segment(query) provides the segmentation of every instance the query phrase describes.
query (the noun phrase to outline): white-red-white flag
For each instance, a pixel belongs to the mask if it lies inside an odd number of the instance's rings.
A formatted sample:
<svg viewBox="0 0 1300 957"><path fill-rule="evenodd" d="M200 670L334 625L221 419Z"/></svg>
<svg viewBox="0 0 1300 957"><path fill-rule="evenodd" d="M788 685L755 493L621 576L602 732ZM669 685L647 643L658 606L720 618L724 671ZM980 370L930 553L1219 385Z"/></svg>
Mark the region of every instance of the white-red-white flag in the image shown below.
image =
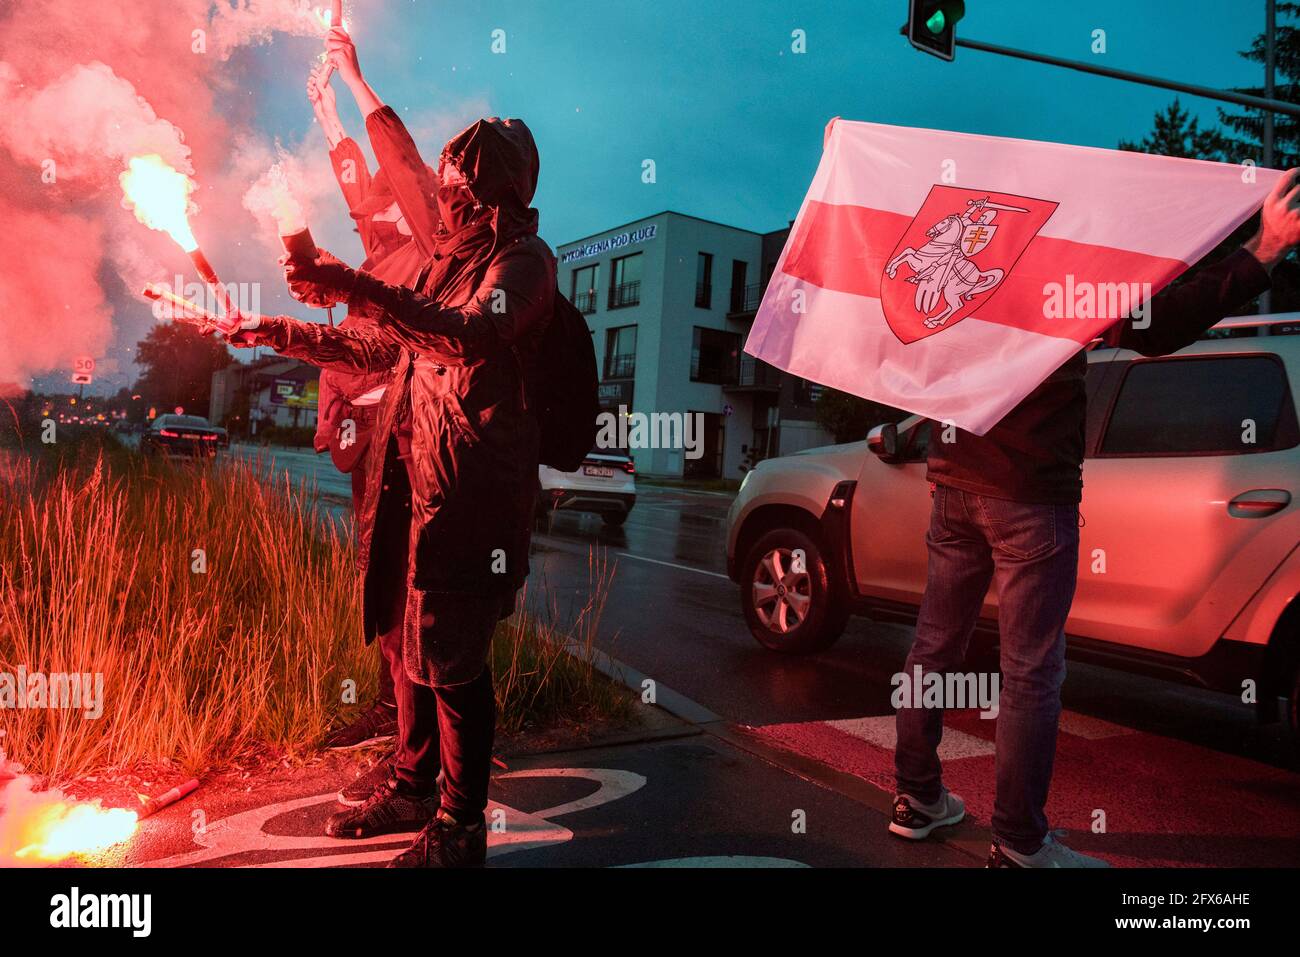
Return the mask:
<svg viewBox="0 0 1300 957"><path fill-rule="evenodd" d="M758 358L794 375L983 434L1076 351L1121 319L1142 322L1140 305L1212 248L1259 207L1281 172L1267 169L1067 145L837 120L828 125L822 160L762 301L744 349Z"/></svg>

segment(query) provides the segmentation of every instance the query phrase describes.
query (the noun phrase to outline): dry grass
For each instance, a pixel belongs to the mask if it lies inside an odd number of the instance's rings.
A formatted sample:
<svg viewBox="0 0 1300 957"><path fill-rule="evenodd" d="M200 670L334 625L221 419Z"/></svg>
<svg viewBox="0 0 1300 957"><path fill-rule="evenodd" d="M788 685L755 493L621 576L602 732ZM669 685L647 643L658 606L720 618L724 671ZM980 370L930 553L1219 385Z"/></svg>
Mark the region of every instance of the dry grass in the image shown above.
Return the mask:
<svg viewBox="0 0 1300 957"><path fill-rule="evenodd" d="M613 573L601 554L592 556L589 562L589 581L583 605L572 615L563 615L553 599L546 608L527 615L521 611L499 625L492 649L492 664L499 706L498 728L510 733L561 722L605 721L630 718L633 699L627 690L600 677L591 665L597 652L595 641Z"/></svg>
<svg viewBox="0 0 1300 957"><path fill-rule="evenodd" d="M351 532L316 508L314 491L281 477L269 479L261 466L226 458L220 465L147 463L108 442L108 448L64 452L43 461L11 457L0 478L0 671L103 673L103 717L87 721L78 710L0 710L1 743L10 757L59 782L95 769L124 767L140 762L168 762L194 773L269 750L288 755L305 755L340 712L345 682L355 682L360 701L373 694L379 656L360 642L360 603ZM518 614L500 627L494 647L502 727L507 730L581 715L619 713L627 697L581 660L581 648L590 650L603 593L603 587L574 631L561 633ZM207 572L195 572L196 550L202 550Z"/></svg>

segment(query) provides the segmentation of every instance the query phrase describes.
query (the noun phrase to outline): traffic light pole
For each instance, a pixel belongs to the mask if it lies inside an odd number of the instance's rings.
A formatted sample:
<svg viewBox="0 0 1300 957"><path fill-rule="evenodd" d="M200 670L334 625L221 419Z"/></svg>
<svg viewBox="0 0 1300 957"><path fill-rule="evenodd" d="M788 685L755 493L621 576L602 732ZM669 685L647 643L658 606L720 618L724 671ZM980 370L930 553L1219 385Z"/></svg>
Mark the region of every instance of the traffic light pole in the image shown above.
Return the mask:
<svg viewBox="0 0 1300 957"><path fill-rule="evenodd" d="M1266 98L1272 99L1274 95L1276 47L1276 17L1275 0L1266 0L1265 53L1265 82L1264 91ZM1271 169L1275 163L1274 150L1274 115L1272 111L1264 111L1262 131L1262 165ZM1270 314L1272 303L1271 290L1266 290L1260 297L1260 314ZM1258 331L1262 334L1266 331L1262 326Z"/></svg>
<svg viewBox="0 0 1300 957"><path fill-rule="evenodd" d="M1300 105L1287 103L1279 100L1181 82L1096 65L959 37L955 41L957 46L1070 69L1082 72L1165 89L1264 111L1266 115L1279 113L1300 118Z"/></svg>

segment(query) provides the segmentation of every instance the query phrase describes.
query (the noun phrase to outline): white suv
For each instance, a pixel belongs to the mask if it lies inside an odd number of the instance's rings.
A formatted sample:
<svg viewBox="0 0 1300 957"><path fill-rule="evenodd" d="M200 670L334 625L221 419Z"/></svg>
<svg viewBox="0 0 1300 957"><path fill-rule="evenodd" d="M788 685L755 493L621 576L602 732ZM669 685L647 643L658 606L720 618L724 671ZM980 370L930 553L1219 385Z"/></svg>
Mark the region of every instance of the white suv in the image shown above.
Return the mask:
<svg viewBox="0 0 1300 957"><path fill-rule="evenodd" d="M634 459L624 451L595 448L587 455L579 469L572 473L561 472L544 465L539 466L540 495L538 507L541 514L560 509L597 513L607 525L621 526L625 522L635 502L636 496Z"/></svg>
<svg viewBox="0 0 1300 957"><path fill-rule="evenodd" d="M1169 677L1240 695L1252 679L1265 717L1275 718L1278 698L1287 698L1291 729L1300 726L1300 480L1300 438L1295 397L1300 388L1300 335L1248 336L1201 341L1171 356L1148 359L1124 350L1102 349L1089 353L1087 436L1078 587L1066 630L1071 656ZM931 422L916 416L874 429L867 440L765 461L748 474L729 515L728 571L739 586L746 621L757 640L770 649L794 653L824 650L841 634L850 613L913 623L926 579L926 537L931 503L924 470ZM991 591L982 610L981 635L996 639L997 595ZM1254 319L1225 321L1220 329L1259 325ZM1271 316L1275 331L1300 331L1300 325L1282 326Z"/></svg>

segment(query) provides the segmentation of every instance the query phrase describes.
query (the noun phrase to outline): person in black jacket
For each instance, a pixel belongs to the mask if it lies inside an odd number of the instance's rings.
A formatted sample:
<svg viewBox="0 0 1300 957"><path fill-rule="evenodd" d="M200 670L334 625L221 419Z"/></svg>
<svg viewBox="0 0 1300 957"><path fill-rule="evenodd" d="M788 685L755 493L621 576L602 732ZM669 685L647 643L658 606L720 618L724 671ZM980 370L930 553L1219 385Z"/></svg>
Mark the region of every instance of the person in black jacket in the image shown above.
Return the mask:
<svg viewBox="0 0 1300 957"><path fill-rule="evenodd" d="M434 250L437 212L430 185L434 173L426 168L409 133L393 111L375 107L365 118L371 144L380 165L373 177L361 147L347 135L337 112L335 97L322 64L314 69L307 83L308 96L330 148L329 158L366 255L360 269L394 285L414 285ZM394 749L369 771L340 789L338 800L346 806L359 806L397 767L405 767L408 775L430 760L421 750L427 736L419 730L437 719L432 691L412 683L404 674L400 617L397 624L373 640L382 656L376 700L351 721L327 734L322 746L332 750L350 750L395 741ZM337 470L350 475L355 518L368 514L363 502L367 481L365 466L372 428L392 370L357 372L323 369L320 378L315 451L328 451ZM349 88L372 92L351 58L341 51L355 48L344 30L330 34L338 51L332 64ZM343 329L364 328L375 320L363 309L351 309L340 324ZM396 589L391 599L395 607L404 607L404 595Z"/></svg>
<svg viewBox="0 0 1300 957"><path fill-rule="evenodd" d="M556 291L556 259L537 233L539 216L530 207L540 167L533 135L521 120L489 118L473 123L444 146L437 173L439 225L430 271L418 290L392 285L345 265L323 250L313 263L288 262L285 273L293 296L313 306L342 301L375 317L366 329L342 329L280 317L249 317L231 340L238 345L262 344L325 368L356 372L391 370L368 455L365 513L358 519L366 632L373 636L390 626L395 583L405 583L407 596L401 616L405 673L437 696L437 723L427 730L431 760L414 775L401 773L381 786L360 806L330 818L327 834L356 838L423 828L414 843L389 866L482 867L486 853L485 821L496 708L488 656L495 624L513 610L516 592L527 576L530 532L538 487L539 425L525 397L525 382L535 375L538 343L553 314ZM442 771L440 794L434 779Z"/></svg>
<svg viewBox="0 0 1300 957"><path fill-rule="evenodd" d="M1065 626L1076 586L1085 430L1085 353L1080 350L982 437L956 429L954 441L942 441L938 425L929 447L928 478L933 490L926 588L904 673L943 673L959 670L990 583L998 585L1002 680L996 734L996 788L989 867L1095 867L1105 863L1070 850L1051 835L1044 811L1051 781L1065 669ZM1143 326L1124 322L1110 329L1106 342L1150 356L1167 354L1188 345L1224 317L1240 309L1270 286L1270 271L1300 240L1300 169L1285 173L1263 204L1260 230L1243 248L1152 298ZM937 750L943 727L943 709L905 706L897 709L896 788L890 832L918 840L964 817L963 801L943 787Z"/></svg>

